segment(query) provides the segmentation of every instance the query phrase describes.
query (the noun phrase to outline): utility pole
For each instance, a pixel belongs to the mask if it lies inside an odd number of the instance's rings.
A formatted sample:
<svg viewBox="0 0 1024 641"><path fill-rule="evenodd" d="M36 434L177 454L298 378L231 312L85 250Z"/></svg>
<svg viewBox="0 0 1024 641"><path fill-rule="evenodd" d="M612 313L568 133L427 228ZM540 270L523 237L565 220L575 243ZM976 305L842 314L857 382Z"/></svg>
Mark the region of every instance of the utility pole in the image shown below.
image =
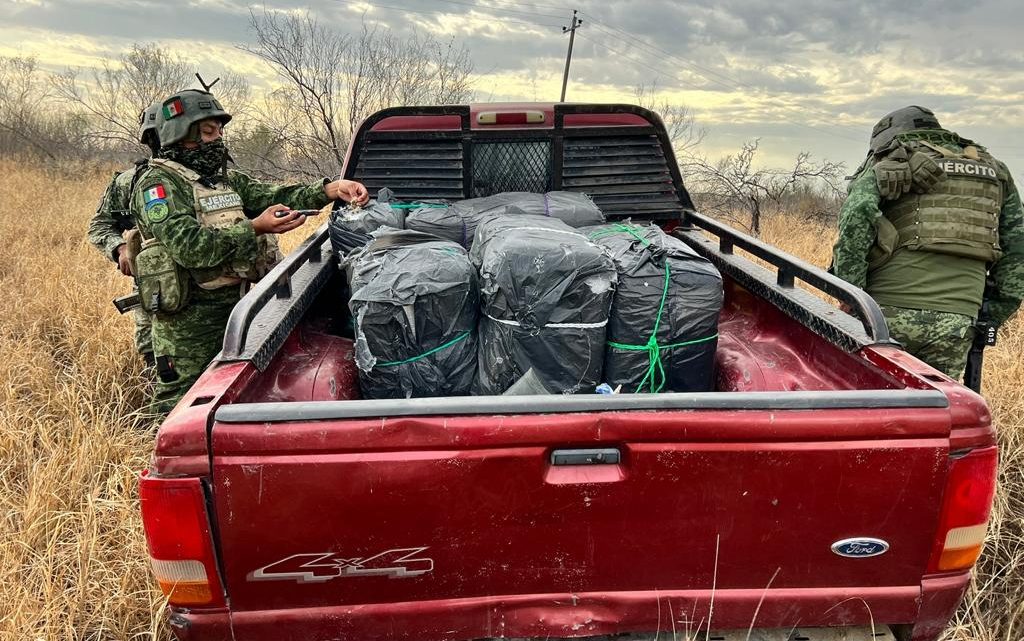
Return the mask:
<svg viewBox="0 0 1024 641"><path fill-rule="evenodd" d="M562 27L563 34L569 32L570 36L564 72L560 103L565 101L566 90L574 41L575 32L578 27L582 25L583 21L577 18L577 10L573 10L571 27Z"/></svg>

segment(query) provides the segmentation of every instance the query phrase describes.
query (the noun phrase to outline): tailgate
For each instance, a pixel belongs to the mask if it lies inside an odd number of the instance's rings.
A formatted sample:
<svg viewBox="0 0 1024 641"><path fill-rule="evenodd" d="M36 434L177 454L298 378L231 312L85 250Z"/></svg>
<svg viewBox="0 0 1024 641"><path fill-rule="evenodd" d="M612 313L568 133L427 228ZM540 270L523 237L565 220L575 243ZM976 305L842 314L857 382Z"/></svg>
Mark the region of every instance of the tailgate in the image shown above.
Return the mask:
<svg viewBox="0 0 1024 641"><path fill-rule="evenodd" d="M213 500L225 584L233 611L465 600L507 604L555 601L561 595L630 595L633 600L660 594L717 596L715 623L747 627L751 605L764 600L758 619L766 625L796 625L783 606L764 595L808 595L866 597L876 621L912 620L932 545L948 462L949 412L942 394L928 391L625 395L621 397L557 397L238 405L220 409L213 431ZM463 415L473 407L502 415Z"/></svg>

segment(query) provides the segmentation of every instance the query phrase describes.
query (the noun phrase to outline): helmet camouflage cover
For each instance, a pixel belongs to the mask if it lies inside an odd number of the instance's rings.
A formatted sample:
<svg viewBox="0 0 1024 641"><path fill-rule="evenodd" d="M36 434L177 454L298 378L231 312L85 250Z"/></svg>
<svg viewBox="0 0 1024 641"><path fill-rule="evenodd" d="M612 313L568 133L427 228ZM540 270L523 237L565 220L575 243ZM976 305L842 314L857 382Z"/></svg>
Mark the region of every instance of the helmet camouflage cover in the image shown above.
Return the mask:
<svg viewBox="0 0 1024 641"><path fill-rule="evenodd" d="M918 106L908 106L892 112L883 117L873 128L870 141L870 148L873 153L877 153L883 149L899 134L919 129L942 129L932 110Z"/></svg>
<svg viewBox="0 0 1024 641"><path fill-rule="evenodd" d="M150 138L158 138L159 134L158 130L160 124L158 118L163 104L158 100L149 105L140 115L139 143L150 145Z"/></svg>
<svg viewBox="0 0 1024 641"><path fill-rule="evenodd" d="M208 91L190 89L176 93L162 102L159 120L159 138L163 147L168 147L186 139L193 125L207 119L216 118L224 125L232 119L231 115L225 111L217 99Z"/></svg>

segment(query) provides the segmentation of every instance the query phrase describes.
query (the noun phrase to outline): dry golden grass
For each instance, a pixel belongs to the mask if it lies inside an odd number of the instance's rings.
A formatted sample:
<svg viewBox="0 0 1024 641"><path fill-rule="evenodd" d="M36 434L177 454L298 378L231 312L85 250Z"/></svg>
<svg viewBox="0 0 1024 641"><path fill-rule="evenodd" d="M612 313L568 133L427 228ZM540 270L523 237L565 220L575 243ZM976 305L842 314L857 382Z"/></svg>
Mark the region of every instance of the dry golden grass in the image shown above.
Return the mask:
<svg viewBox="0 0 1024 641"><path fill-rule="evenodd" d="M146 390L133 348L130 319L117 316L109 300L129 289L129 283L84 240L85 227L109 175L98 170L83 174L22 167L8 161L0 165L0 455L0 640L167 639L159 594L151 583L137 508L136 473L147 464L153 437L137 413ZM1021 564L1024 560L1024 452L1021 395L1023 342L1019 322L987 356L986 393L999 422L1002 445L1002 486L992 533L977 584L951 634L956 639L1014 641L1024 635ZM766 220L764 238L820 265L828 259L832 231L804 225L794 231L785 219ZM292 248L308 229L299 229L283 244Z"/></svg>
<svg viewBox="0 0 1024 641"><path fill-rule="evenodd" d="M127 639L158 634L160 594L151 588L135 498L136 474L147 462L153 439L136 413L145 395L139 359L134 355L130 323L117 316L109 300L129 289L129 283L84 240L84 229L107 179L98 171L82 177L31 169L0 162L0 356L0 604L0 639Z"/></svg>

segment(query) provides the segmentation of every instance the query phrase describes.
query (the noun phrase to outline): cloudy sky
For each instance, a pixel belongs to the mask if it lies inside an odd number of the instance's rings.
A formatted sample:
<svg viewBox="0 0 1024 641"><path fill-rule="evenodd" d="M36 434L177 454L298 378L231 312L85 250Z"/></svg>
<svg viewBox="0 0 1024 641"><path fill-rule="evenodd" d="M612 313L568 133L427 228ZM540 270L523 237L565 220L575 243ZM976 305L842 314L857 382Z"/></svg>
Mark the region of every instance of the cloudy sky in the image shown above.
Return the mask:
<svg viewBox="0 0 1024 641"><path fill-rule="evenodd" d="M0 55L32 55L50 69L98 66L135 43L159 42L192 61L211 77L226 67L247 76L256 88L274 86L273 71L236 47L254 39L247 26L249 9L307 10L341 30L358 29L363 18L403 33L414 27L457 40L470 51L475 67L474 87L479 100L558 100L568 38L561 31L576 8L584 22L576 38L567 100L584 102L630 101L635 85L656 83L664 98L689 107L708 132L703 148L710 158L736 150L744 141L759 137L765 163L787 165L801 149L855 167L864 155L871 125L888 111L912 103L931 107L944 125L989 147L1021 179L1024 171L1024 4L1019 0L784 0L718 0L714 3L660 0L531 0L325 0L248 2L237 0L0 0Z"/></svg>

